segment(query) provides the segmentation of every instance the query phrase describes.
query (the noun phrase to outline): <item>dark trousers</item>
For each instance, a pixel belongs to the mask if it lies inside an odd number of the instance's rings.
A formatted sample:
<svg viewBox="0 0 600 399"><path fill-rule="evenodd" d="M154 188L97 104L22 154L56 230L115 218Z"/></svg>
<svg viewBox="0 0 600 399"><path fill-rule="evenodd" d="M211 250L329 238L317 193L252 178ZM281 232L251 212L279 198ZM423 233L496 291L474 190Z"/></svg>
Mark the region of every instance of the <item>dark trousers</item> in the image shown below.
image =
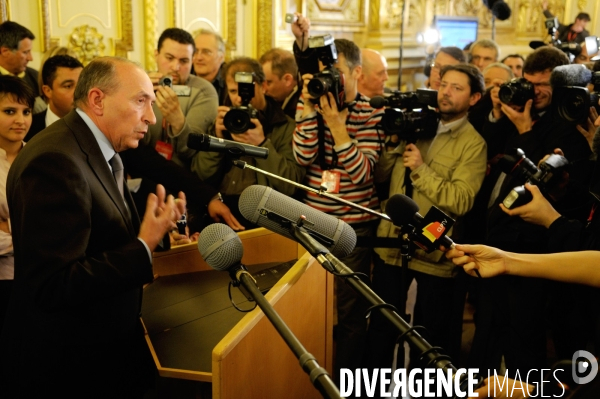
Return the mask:
<svg viewBox="0 0 600 399"><path fill-rule="evenodd" d="M344 367L353 370L363 366L363 360L366 346L367 320L364 316L370 304L352 289L342 278L335 277L335 289L337 300L337 324L334 337L336 344L336 350L334 363L335 379L339 384L339 370ZM364 273L367 277L367 281L370 275L372 252L371 248L356 247L347 257L340 259L351 271ZM373 236L377 223L371 223L354 228L357 236Z"/></svg>
<svg viewBox="0 0 600 399"><path fill-rule="evenodd" d="M405 286L407 290L413 278L417 281L417 294L413 320L413 324L425 327L426 331L418 331L432 346L439 346L454 359L459 358L462 329L462 310L464 306L464 290L461 294L456 291L459 285L456 278L443 278L426 274L409 269L406 273L407 280ZM368 337L368 368L391 368L393 360L393 349L400 332L377 311L373 311L370 322ZM403 314L401 289L402 268L386 264L376 255L373 272L372 283L373 289L384 301L394 306ZM400 345L397 368L403 368L403 345ZM417 361L421 354L411 348L411 363ZM414 364L414 367L421 367L421 364Z"/></svg>

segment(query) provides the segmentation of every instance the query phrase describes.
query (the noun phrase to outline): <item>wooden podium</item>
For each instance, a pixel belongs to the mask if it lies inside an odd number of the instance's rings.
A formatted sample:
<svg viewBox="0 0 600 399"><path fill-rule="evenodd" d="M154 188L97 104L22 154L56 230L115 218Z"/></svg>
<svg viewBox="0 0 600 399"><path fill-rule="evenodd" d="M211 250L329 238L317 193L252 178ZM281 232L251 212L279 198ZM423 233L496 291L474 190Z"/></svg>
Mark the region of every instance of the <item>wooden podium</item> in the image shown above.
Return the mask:
<svg viewBox="0 0 600 399"><path fill-rule="evenodd" d="M157 277L154 283L146 287L143 316L147 330L146 338L161 376L184 380L212 382L212 398L274 398L278 397L317 398L321 397L301 368L297 359L259 307L248 313L237 312L230 306L227 291L228 273L213 271L202 259L195 243L174 248L167 252L154 254L154 270ZM262 228L239 233L244 246L243 263L253 272L252 265L299 259L265 296L303 345L331 375L332 370L333 276L327 272L295 242ZM253 306L236 288L232 288L234 300L244 309ZM193 304L184 309L185 303Z"/></svg>

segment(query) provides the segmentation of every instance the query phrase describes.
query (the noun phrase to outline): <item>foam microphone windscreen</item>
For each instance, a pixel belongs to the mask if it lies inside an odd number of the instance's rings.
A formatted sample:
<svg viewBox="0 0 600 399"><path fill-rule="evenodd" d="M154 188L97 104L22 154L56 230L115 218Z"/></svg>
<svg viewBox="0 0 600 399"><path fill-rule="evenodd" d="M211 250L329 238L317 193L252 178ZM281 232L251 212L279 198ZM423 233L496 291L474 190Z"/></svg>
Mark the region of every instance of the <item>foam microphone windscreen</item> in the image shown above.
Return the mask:
<svg viewBox="0 0 600 399"><path fill-rule="evenodd" d="M504 20L508 19L511 15L511 10L509 5L502 0L483 0L484 5L491 10L494 16L500 20Z"/></svg>
<svg viewBox="0 0 600 399"><path fill-rule="evenodd" d="M408 224L414 224L415 220L415 215L419 212L419 207L414 200L407 196L402 194L396 194L391 197L388 200L385 207L385 211L392 221L394 225L399 227Z"/></svg>
<svg viewBox="0 0 600 399"><path fill-rule="evenodd" d="M555 67L550 76L550 83L553 88L560 87L567 87L571 86L586 87L591 80L592 76L592 72L583 65L581 64L570 64Z"/></svg>
<svg viewBox="0 0 600 399"><path fill-rule="evenodd" d="M324 245L335 257L342 258L350 254L356 245L356 233L346 222L326 214L276 191L269 187L258 185L252 185L243 191L239 200L239 209L241 213L248 221L294 240L288 229L282 225L281 221L297 222L302 214L307 220L315 225L304 224L304 228L318 241L318 236L322 236L332 241L333 245Z"/></svg>
<svg viewBox="0 0 600 399"><path fill-rule="evenodd" d="M376 109L379 108L381 108L385 106L387 102L385 98L380 96L376 96L372 98L371 98L369 102L370 106Z"/></svg>
<svg viewBox="0 0 600 399"><path fill-rule="evenodd" d="M201 231L198 243L198 250L203 258L211 268L220 271L226 271L232 266L240 263L243 256L243 246L239 237L229 226L219 223L215 223L206 227Z"/></svg>

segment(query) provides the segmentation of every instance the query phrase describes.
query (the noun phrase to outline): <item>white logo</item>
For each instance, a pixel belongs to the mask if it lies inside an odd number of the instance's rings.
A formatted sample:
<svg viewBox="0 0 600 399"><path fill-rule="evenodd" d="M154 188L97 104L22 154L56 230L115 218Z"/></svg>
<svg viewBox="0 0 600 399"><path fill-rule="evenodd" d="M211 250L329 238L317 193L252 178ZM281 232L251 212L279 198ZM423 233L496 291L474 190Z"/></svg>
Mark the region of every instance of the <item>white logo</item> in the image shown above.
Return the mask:
<svg viewBox="0 0 600 399"><path fill-rule="evenodd" d="M594 356L590 353L584 350L580 350L575 352L572 358L572 374L574 382L578 384L586 384L592 381L596 376L598 372L598 363Z"/></svg>

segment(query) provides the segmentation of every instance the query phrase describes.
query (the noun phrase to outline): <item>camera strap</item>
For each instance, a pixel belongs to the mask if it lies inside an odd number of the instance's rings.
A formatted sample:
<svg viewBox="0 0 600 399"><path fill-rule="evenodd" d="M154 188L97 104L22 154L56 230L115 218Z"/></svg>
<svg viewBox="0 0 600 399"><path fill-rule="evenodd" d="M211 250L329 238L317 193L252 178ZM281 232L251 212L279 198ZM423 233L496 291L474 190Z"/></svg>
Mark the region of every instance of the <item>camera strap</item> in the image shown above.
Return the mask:
<svg viewBox="0 0 600 399"><path fill-rule="evenodd" d="M325 139L325 131L324 120L321 114L317 113L316 118L317 118L318 136L318 153L317 157L320 166L323 171L327 170L334 169L338 162L338 157L336 152L332 149L332 163L328 165L326 160Z"/></svg>

